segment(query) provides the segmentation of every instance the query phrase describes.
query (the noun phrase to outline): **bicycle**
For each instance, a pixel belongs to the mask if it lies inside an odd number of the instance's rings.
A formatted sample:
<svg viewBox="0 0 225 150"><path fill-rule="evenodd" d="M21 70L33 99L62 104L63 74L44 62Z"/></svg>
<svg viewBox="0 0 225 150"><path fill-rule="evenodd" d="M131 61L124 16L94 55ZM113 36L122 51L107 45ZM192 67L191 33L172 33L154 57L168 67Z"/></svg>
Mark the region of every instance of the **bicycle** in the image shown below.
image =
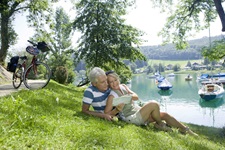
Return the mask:
<svg viewBox="0 0 225 150"><path fill-rule="evenodd" d="M50 50L45 42L38 42L38 44L28 40L28 42L32 44L34 46L28 46L25 50L33 56L29 66L27 68L26 65L28 59L27 56L25 56L19 57L19 60L22 60L22 63L18 63L18 64L14 73L13 72L12 83L14 88L17 89L20 87L22 82L23 82L25 86L29 89L38 89L43 88L49 83L51 76L51 71L48 65L42 62L38 61L37 56L39 54L39 50L43 52L49 51Z"/></svg>

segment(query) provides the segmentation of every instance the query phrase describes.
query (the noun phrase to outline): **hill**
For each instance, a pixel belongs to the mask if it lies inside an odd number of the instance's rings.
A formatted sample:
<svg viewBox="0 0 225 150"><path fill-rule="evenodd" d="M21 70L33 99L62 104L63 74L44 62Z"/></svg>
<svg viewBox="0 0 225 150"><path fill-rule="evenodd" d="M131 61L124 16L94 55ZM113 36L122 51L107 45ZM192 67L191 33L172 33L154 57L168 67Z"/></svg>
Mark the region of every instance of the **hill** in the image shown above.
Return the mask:
<svg viewBox="0 0 225 150"><path fill-rule="evenodd" d="M168 133L154 129L153 125L145 126L137 126L120 121L116 122L112 122L102 119L85 115L81 112L82 96L85 88L78 88L71 85L65 86L52 81L51 81L46 88L38 90L21 90L8 96L0 97L0 122L1 126L0 131L0 149L84 149L141 149L166 150L170 149L175 150L197 150L201 149L208 150L225 149L225 135L224 130L216 128L200 126L189 124L187 125L194 131L199 134L199 137L193 137L189 135L182 135L174 128L174 132Z"/></svg>
<svg viewBox="0 0 225 150"><path fill-rule="evenodd" d="M202 38L188 41L189 45L189 46L187 49L183 50L177 50L173 44L168 44L164 46L159 45L149 46L143 46L141 47L141 51L147 58L148 59L168 60L193 60L200 59L202 58L201 53L201 51L202 47L207 46L209 46L209 39L208 37L204 37ZM215 41L216 40L220 40L223 38L220 36L214 36L216 37L211 37L211 42Z"/></svg>

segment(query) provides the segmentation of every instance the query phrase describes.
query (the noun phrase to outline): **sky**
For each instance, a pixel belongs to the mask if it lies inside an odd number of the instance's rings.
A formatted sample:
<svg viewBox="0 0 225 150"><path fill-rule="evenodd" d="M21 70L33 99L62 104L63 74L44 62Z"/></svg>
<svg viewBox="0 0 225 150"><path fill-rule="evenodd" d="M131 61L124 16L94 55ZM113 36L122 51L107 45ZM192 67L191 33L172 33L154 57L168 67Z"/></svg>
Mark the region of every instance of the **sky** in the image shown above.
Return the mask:
<svg viewBox="0 0 225 150"><path fill-rule="evenodd" d="M158 8L152 8L152 4L151 4L150 0L136 0L136 7L128 11L128 15L126 17L125 15L126 23L131 25L145 32L145 35L141 38L148 41L144 43L143 42L142 46L151 45L158 45L162 43L162 40L157 35L158 33L162 28L166 20L166 14L162 14ZM18 35L18 44L10 48L13 49L20 49L25 47L30 44L27 41L34 33L33 29L28 27L26 22L26 18L25 15L17 15L14 24L15 29ZM213 23L211 23L210 28L210 35L213 36L221 35L222 33L221 31L222 27L219 18L217 18L217 20ZM71 9L72 5L68 3L65 3L64 0L56 6L63 6L72 19L74 18L74 10ZM190 40L200 38L205 36L209 36L209 30L207 29L197 34L193 37L190 37ZM74 42L76 42L76 40L74 37Z"/></svg>

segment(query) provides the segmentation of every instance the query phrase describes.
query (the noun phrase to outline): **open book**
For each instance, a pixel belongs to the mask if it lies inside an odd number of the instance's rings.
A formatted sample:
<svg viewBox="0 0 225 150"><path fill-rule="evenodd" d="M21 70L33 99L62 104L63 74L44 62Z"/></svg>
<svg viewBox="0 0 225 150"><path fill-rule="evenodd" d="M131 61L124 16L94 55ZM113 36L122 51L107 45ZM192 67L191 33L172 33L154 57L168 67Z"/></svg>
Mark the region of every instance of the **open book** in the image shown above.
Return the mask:
<svg viewBox="0 0 225 150"><path fill-rule="evenodd" d="M130 95L124 95L122 96L117 98L113 98L113 106L117 106L117 105L122 103L127 104L131 102L132 98L132 96Z"/></svg>

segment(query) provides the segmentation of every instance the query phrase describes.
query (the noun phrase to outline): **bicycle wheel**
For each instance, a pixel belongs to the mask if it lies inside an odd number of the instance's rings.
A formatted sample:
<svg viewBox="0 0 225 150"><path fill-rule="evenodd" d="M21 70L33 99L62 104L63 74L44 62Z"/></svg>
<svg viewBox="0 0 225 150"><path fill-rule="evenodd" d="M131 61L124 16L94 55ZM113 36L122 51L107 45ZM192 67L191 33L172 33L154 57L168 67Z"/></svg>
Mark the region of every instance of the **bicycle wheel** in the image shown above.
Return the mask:
<svg viewBox="0 0 225 150"><path fill-rule="evenodd" d="M47 64L41 62L37 62L34 64L36 65L32 64L25 70L24 75L24 81L23 81L25 85L28 89L37 89L44 88L49 82L51 75L51 71Z"/></svg>
<svg viewBox="0 0 225 150"><path fill-rule="evenodd" d="M77 87L80 87L89 83L91 81L87 78L84 79L78 83Z"/></svg>
<svg viewBox="0 0 225 150"><path fill-rule="evenodd" d="M20 66L19 68L17 67L15 72L13 73L12 82L14 88L17 89L21 86L22 80L22 69Z"/></svg>

